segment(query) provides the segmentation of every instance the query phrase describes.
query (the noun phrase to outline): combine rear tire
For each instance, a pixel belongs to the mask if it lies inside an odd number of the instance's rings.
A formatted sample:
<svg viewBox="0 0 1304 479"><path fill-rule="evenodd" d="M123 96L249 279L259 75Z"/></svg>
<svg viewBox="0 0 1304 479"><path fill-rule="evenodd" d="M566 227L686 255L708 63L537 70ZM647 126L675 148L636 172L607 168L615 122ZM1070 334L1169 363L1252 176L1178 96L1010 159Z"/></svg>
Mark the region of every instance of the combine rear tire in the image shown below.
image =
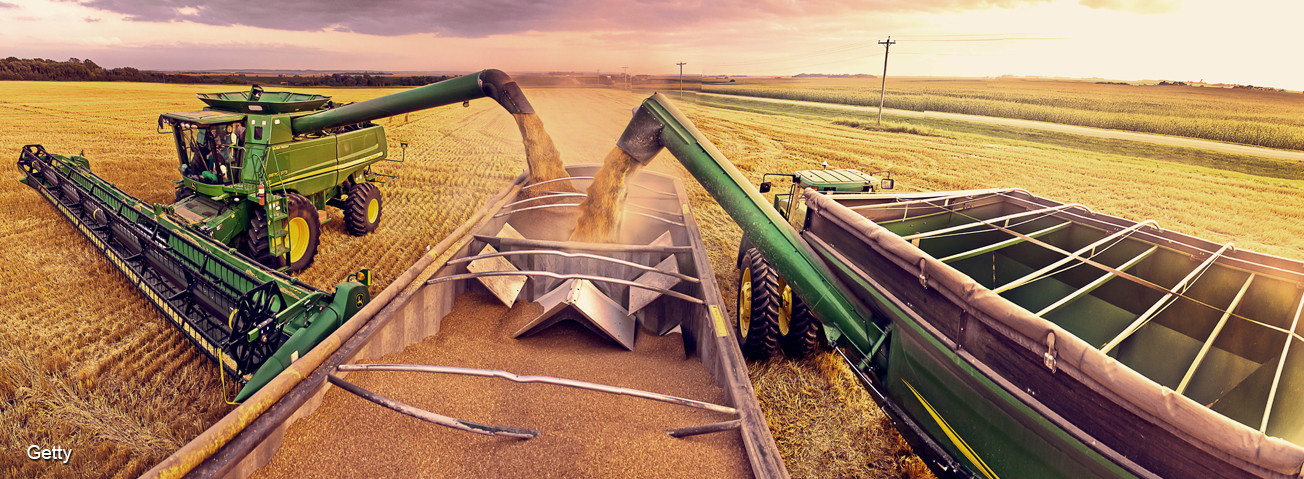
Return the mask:
<svg viewBox="0 0 1304 479"><path fill-rule="evenodd" d="M350 188L345 211L345 221L347 230L351 235L360 236L370 233L376 229L381 218L383 204L381 191L372 183L359 183Z"/></svg>
<svg viewBox="0 0 1304 479"><path fill-rule="evenodd" d="M255 206L247 234L246 242L248 256L256 260L263 265L273 269L278 269L284 266L284 257L279 255L273 256L270 250L269 226L266 211L260 206Z"/></svg>
<svg viewBox="0 0 1304 479"><path fill-rule="evenodd" d="M288 199L288 210L289 216L286 220L286 228L288 235L290 250L288 254L289 272L294 273L307 268L314 260L316 251L319 244L320 224L318 212L313 204L305 197L296 193L290 193Z"/></svg>
<svg viewBox="0 0 1304 479"><path fill-rule="evenodd" d="M778 324L781 301L778 285L779 279L777 274L756 249L752 248L746 252L741 262L736 319L735 323L738 342L742 353L748 358L761 360L769 358L777 351Z"/></svg>
<svg viewBox="0 0 1304 479"><path fill-rule="evenodd" d="M799 297L785 284L783 288L783 299L785 303L781 310L788 312L787 321L781 321L780 325L779 344L787 356L796 359L804 358L815 350L818 344L819 330L821 324Z"/></svg>

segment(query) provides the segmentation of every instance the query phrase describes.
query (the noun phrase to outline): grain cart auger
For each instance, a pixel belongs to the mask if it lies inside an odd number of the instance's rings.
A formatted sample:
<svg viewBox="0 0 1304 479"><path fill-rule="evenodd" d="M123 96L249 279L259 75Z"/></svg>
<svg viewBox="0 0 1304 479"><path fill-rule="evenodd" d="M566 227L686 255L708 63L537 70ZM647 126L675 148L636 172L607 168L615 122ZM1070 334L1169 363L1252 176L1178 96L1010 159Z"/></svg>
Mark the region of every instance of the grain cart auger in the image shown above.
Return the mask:
<svg viewBox="0 0 1304 479"><path fill-rule="evenodd" d="M175 203L162 209L181 224L201 232L225 244L240 247L244 253L267 266L289 272L301 271L313 262L324 217L317 212L331 206L342 209L348 233L361 236L374 230L381 221L383 202L378 186L387 176L372 172L371 165L389 159L384 128L371 120L487 97L497 100L510 113L533 113L532 107L508 74L492 69L358 103L335 106L327 96L264 91L256 85L248 92L198 94L208 107L201 111L162 114L157 122L161 133L167 125L174 138L182 177L177 182Z"/></svg>
<svg viewBox="0 0 1304 479"><path fill-rule="evenodd" d="M751 278L752 281L783 281L795 296L806 300L804 305L814 317L822 321L829 339L850 347L862 365L868 365L877 352L885 335L881 325L876 323L870 310L857 302L805 241L789 226L788 222L708 139L664 96L658 93L648 98L635 110L633 118L616 145L637 161L648 162L664 148L679 160L742 229L746 240L757 251L744 261L765 261L770 271L767 278ZM752 298L746 298L749 268L744 265L740 282L743 286L734 322L739 341L744 351L766 349L773 351L776 338L771 335L759 338L752 334ZM802 326L817 327L812 321Z"/></svg>
<svg viewBox="0 0 1304 479"><path fill-rule="evenodd" d="M199 95L211 106L202 111L161 115L159 125L171 125L184 179L177 181L177 202L171 205L146 204L92 173L86 157L50 154L40 145L25 145L20 154L21 182L38 191L76 226L170 322L180 329L203 353L218 362L224 376L244 385L235 399L242 402L349 319L369 301L370 272L361 270L327 293L282 274L281 270L296 271L310 263L317 243L318 210L328 204L345 209L350 233L361 234L374 229L380 218L380 194L372 183L380 177L367 168L387 155L383 129L370 120L489 96L513 113L534 112L511 78L496 69L485 71L359 103L331 108L328 97L264 91Z"/></svg>

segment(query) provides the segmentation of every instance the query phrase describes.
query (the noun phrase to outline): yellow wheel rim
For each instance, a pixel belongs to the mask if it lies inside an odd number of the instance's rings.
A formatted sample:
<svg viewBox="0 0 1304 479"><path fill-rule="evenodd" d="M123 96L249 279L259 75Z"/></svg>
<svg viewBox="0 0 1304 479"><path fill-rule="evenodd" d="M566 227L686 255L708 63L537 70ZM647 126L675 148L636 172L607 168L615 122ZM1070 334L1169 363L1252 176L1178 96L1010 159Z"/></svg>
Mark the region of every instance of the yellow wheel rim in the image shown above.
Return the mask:
<svg viewBox="0 0 1304 479"><path fill-rule="evenodd" d="M781 291L781 302L778 313L778 323L780 335L785 336L789 333L792 307L792 290L781 278L779 282Z"/></svg>
<svg viewBox="0 0 1304 479"><path fill-rule="evenodd" d="M752 293L750 268L744 268L739 293L740 297L740 301L738 309L738 323L740 334L745 339L750 327L751 313Z"/></svg>
<svg viewBox="0 0 1304 479"><path fill-rule="evenodd" d="M287 230L290 243L290 262L296 262L302 258L307 250L310 234L310 230L305 219L297 217L290 220Z"/></svg>
<svg viewBox="0 0 1304 479"><path fill-rule="evenodd" d="M379 213L379 201L376 199L371 199L368 204L367 209L367 223L375 223L378 217Z"/></svg>

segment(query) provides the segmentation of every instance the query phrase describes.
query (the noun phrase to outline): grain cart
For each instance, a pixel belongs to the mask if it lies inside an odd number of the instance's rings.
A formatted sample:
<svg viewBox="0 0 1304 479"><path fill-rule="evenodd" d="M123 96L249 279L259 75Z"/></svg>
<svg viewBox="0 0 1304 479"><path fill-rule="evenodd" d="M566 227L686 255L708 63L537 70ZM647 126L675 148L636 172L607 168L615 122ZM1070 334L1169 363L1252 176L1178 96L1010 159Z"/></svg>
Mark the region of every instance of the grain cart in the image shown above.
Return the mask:
<svg viewBox="0 0 1304 479"><path fill-rule="evenodd" d="M782 281L822 325L822 331L932 469L942 476L1000 478L1301 477L1304 463L1304 262L1250 251L1161 228L1155 221L1134 221L1043 198L1017 188L898 194L829 192L806 188L776 202L789 212L786 218L660 93L643 102L617 146L644 163L666 148L744 230L752 263L741 265L745 281L750 268L753 292L759 281ZM732 332L745 347L748 322L761 309L777 309L778 301L748 302L743 289Z"/></svg>
<svg viewBox="0 0 1304 479"><path fill-rule="evenodd" d="M161 133L171 132L180 164L174 204L156 208L179 223L241 250L265 266L290 272L297 272L311 265L319 242L320 226L327 219L319 211L331 206L343 210L347 231L355 236L370 233L379 225L383 212L383 197L377 185L389 179L370 168L377 162L389 160L384 128L371 120L492 96L511 113L533 113L532 109L510 77L498 70L484 71L354 104L336 106L328 96L283 92L266 92L256 85L248 92L197 94L209 106L201 111L162 114L157 121Z"/></svg>
<svg viewBox="0 0 1304 479"><path fill-rule="evenodd" d="M17 163L24 176L19 181L36 190L66 216L163 315L220 366L223 380L244 384L234 400L242 402L369 303L370 273L365 269L351 275L330 294L282 273L303 268L312 260L320 224L317 210L329 204L345 209L350 232L361 234L374 229L380 218L381 196L372 183L380 176L367 168L387 157L383 129L370 120L489 96L513 113L534 112L514 82L498 69L485 71L351 105L332 107L327 97L262 91L200 95L211 107L197 112L164 114L159 126L169 125L174 136L183 178L177 182L177 202L171 205L147 205L91 172L89 160L83 156L50 154L40 145L25 145Z"/></svg>

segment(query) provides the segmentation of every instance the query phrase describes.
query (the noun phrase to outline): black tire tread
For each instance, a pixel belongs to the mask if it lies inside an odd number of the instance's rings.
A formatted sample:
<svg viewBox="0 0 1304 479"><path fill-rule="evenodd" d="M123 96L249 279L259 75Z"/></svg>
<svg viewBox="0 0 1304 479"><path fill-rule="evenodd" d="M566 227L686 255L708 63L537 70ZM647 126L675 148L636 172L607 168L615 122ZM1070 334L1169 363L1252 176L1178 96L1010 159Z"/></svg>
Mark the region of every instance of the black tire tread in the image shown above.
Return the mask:
<svg viewBox="0 0 1304 479"><path fill-rule="evenodd" d="M778 275L756 248L751 248L745 254L742 261L742 267L750 269L751 278L751 317L749 330L745 338L740 331L735 331L738 335L739 345L743 355L751 359L763 360L773 356L778 350L778 319L781 298L778 288ZM742 308L742 295L738 294L738 308ZM733 323L735 328L740 327L736 319ZM742 273L740 268L740 289Z"/></svg>
<svg viewBox="0 0 1304 479"><path fill-rule="evenodd" d="M791 315L788 334L780 336L778 340L780 346L788 357L798 359L808 356L818 348L821 323L811 312L809 308L794 293L792 297Z"/></svg>
<svg viewBox="0 0 1304 479"><path fill-rule="evenodd" d="M287 226L289 221L297 217L303 217L308 225L309 231L308 245L303 257L289 265L288 273L293 273L304 270L311 265L314 260L320 240L320 221L317 209L307 198L297 193L289 193L288 198L288 208L289 216L285 219ZM288 257L284 260L289 263Z"/></svg>
<svg viewBox="0 0 1304 479"><path fill-rule="evenodd" d="M384 203L379 188L370 183L361 183L350 187L346 207L344 213L346 228L350 235L361 236L370 233L376 229L384 215ZM367 218L367 206L372 198L378 200L379 211L375 223L368 223Z"/></svg>
<svg viewBox="0 0 1304 479"><path fill-rule="evenodd" d="M284 266L284 256L273 256L270 251L270 243L268 222L265 209L261 206L255 206L246 240L247 252L249 256L265 266L275 269Z"/></svg>

